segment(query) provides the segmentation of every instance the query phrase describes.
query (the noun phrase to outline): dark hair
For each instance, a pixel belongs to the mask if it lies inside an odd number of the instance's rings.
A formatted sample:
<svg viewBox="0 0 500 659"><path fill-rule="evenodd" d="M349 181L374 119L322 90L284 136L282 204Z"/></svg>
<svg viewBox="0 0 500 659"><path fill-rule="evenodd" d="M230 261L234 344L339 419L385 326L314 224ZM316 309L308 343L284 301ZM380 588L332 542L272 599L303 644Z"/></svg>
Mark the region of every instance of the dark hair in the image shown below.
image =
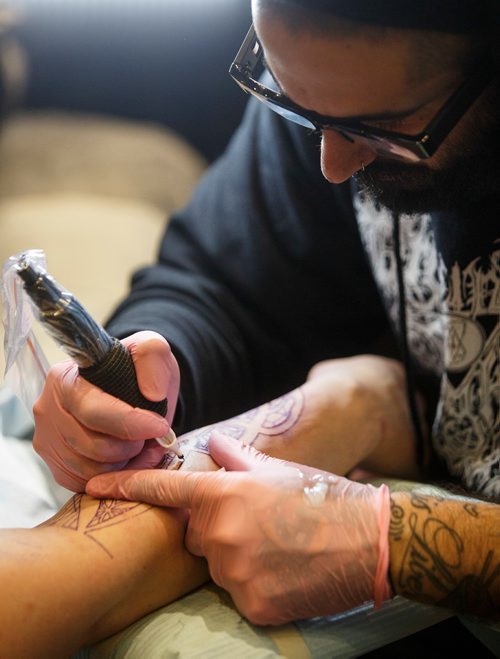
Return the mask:
<svg viewBox="0 0 500 659"><path fill-rule="evenodd" d="M299 8L324 15L329 14L341 19L382 27L404 28L454 33L471 34L485 31L495 19L498 25L498 0L261 0L261 4L277 10Z"/></svg>
<svg viewBox="0 0 500 659"><path fill-rule="evenodd" d="M474 65L479 54L489 49L496 64L500 67L500 13L498 0L257 0L260 9L271 12L283 20L290 30L297 32L309 29L325 35L363 34L365 38L376 40L383 39L391 28L412 31L416 55L410 75L411 79L418 79L437 66L445 68L453 65L461 69L465 75L470 66Z"/></svg>

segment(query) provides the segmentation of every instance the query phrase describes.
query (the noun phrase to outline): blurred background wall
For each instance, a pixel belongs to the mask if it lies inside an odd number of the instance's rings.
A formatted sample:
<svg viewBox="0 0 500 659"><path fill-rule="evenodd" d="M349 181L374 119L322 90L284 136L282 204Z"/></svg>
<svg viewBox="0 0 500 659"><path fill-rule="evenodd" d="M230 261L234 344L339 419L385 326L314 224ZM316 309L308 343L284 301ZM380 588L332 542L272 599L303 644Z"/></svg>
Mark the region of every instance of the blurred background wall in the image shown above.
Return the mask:
<svg viewBox="0 0 500 659"><path fill-rule="evenodd" d="M45 251L50 273L77 296L101 323L127 290L132 271L154 260L160 237L173 212L184 205L208 163L221 154L242 114L247 98L228 75L228 69L250 25L250 0L0 0L0 110L3 120L0 130L0 264L12 255L33 247ZM51 338L43 330L37 333L51 364L64 357ZM3 352L0 347L0 384L3 376ZM4 336L0 325L0 346Z"/></svg>
<svg viewBox="0 0 500 659"><path fill-rule="evenodd" d="M247 98L228 77L227 70L250 24L250 0L10 0L10 5L19 10L23 17L15 32L27 55L30 69L28 84L23 107L36 110L56 109L106 114L125 118L157 122L175 130L211 161L222 151L241 116Z"/></svg>

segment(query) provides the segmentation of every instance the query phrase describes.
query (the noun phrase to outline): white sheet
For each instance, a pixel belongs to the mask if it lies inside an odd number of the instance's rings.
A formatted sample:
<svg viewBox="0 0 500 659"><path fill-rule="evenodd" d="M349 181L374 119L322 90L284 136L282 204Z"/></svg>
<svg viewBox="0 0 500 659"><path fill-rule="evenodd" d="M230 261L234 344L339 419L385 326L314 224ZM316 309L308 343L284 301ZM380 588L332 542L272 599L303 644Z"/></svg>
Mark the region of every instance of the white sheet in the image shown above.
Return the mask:
<svg viewBox="0 0 500 659"><path fill-rule="evenodd" d="M3 386L0 390L0 528L30 528L45 520L57 511L68 499L72 493L56 484L45 464L34 451L30 440L19 438L29 436L32 425L30 417L19 401Z"/></svg>

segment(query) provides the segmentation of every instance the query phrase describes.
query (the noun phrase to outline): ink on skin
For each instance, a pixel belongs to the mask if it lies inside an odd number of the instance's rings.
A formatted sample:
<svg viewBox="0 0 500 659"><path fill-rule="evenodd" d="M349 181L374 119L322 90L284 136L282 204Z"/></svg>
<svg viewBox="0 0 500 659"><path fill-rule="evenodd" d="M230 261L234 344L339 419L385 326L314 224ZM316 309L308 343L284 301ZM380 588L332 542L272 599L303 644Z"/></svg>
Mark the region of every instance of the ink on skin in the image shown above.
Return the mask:
<svg viewBox="0 0 500 659"><path fill-rule="evenodd" d="M284 434L295 426L302 415L304 400L302 389L299 388L283 396L224 422L213 424L186 434L178 440L186 453L189 445L196 451L208 454L208 441L214 428L238 441L245 437L245 443L252 446L259 437L270 437Z"/></svg>

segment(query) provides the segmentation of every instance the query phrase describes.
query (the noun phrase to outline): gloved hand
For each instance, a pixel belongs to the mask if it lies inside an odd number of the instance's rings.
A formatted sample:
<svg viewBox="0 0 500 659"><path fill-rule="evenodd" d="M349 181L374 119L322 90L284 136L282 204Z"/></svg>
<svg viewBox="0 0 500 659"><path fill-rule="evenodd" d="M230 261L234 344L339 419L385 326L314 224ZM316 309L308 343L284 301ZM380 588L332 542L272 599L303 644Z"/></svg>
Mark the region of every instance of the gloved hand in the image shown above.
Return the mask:
<svg viewBox="0 0 500 659"><path fill-rule="evenodd" d="M75 492L84 492L86 482L94 475L116 469L153 467L159 463L166 451L152 438L165 436L170 428L178 397L180 377L178 364L166 340L155 332L139 332L122 341L131 352L137 375L139 388L146 398L156 401L168 398L168 411L166 420L153 412L131 407L84 380L79 374L77 365L71 360L64 361L50 369L42 394L34 405L35 429L33 443L35 450L49 466L56 481L61 485Z"/></svg>
<svg viewBox="0 0 500 659"><path fill-rule="evenodd" d="M391 595L388 581L390 496L386 485L379 488L358 483L318 470L270 458L215 431L208 444L212 458L226 470L209 473L155 470L106 474L91 480L87 485L87 492L93 496L132 499L163 506L185 507L191 509L185 544L190 552L207 558L213 580L230 593L239 611L255 624L279 624L294 620L344 611L373 599L377 606Z"/></svg>

